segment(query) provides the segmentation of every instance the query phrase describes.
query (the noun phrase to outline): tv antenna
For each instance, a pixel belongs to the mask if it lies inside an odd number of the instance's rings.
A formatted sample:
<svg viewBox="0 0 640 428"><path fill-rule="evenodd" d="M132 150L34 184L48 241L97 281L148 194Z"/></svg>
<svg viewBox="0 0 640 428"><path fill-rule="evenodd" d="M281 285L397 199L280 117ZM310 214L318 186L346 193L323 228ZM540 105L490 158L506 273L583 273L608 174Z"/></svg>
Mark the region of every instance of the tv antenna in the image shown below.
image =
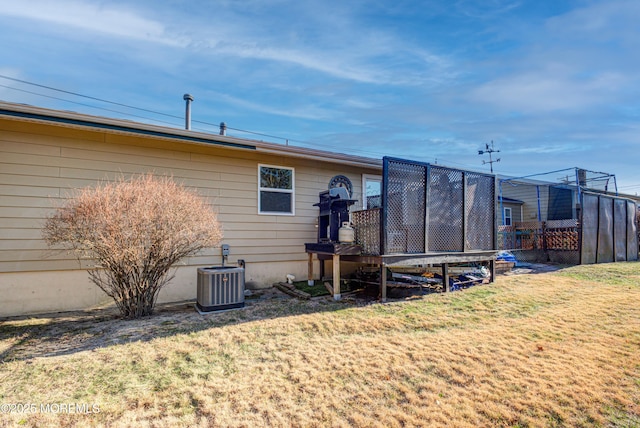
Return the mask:
<svg viewBox="0 0 640 428"><path fill-rule="evenodd" d="M495 150L493 140L491 142L491 146L490 148L489 144L485 144L485 150L479 150L478 153L480 155L489 154L489 159L491 160L487 161L483 160L483 165L488 163L490 166L491 173L493 174L493 163L496 162L500 162L500 158L499 158L495 160L492 159L492 153L498 153L501 151L499 150Z"/></svg>

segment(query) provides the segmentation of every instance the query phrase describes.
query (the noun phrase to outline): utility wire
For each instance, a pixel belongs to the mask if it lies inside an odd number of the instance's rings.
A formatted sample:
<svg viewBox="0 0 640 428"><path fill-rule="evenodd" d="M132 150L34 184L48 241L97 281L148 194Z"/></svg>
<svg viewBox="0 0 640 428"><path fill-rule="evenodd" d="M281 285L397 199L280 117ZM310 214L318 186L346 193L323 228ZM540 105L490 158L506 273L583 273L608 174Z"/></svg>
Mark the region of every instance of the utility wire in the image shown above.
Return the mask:
<svg viewBox="0 0 640 428"><path fill-rule="evenodd" d="M508 182L514 180L516 180L538 176L551 174L555 174L561 172L572 170L575 170L575 168L567 168L559 170L542 173L538 173L524 176L508 178L499 180L502 182Z"/></svg>
<svg viewBox="0 0 640 428"><path fill-rule="evenodd" d="M46 89L72 95L97 101L137 110L182 120L185 119L180 116L169 114L116 102L61 89L45 85L35 83L3 75L0 75L0 77L9 80ZM294 140L283 137L266 134L227 126L228 129L255 135L284 140L293 141L306 144L311 144L310 142ZM220 126L217 124L211 123L206 121L192 120L193 123L198 123L213 126ZM52 97L32 92L24 91L35 95L39 95L50 98L59 99L59 98ZM86 106L88 105L72 101L62 100ZM14 89L5 85L4 87ZM115 111L106 109L105 110L114 112ZM117 113L126 114L122 112Z"/></svg>
<svg viewBox="0 0 640 428"><path fill-rule="evenodd" d="M9 80L38 87L50 90L64 93L80 97L111 104L155 114L166 116L179 119L184 119L178 116L159 112L147 109L136 107L121 103L111 101L91 96L81 94L74 92L61 89L39 84L18 79L3 75L0 75L0 77Z"/></svg>
<svg viewBox="0 0 640 428"><path fill-rule="evenodd" d="M114 105L180 120L184 120L183 117L148 109L133 106L83 94L23 80L0 74L0 78L53 91ZM123 112L111 109L100 107L33 92L4 85L0 85L2 87L35 95L97 109L157 122L175 126L177 124L174 123ZM248 134L285 141L311 146L316 144L308 141L294 139L227 126L227 129ZM527 176L508 179L513 180L520 178L526 178L570 170L574 168L569 168L548 173L535 174ZM358 152L384 156L387 153L358 149L350 149ZM191 122L209 126L217 127L220 125L209 122L197 120ZM474 166L451 161L444 161L448 164L464 166L470 168ZM334 146L323 144L323 147L335 149L342 149L342 147ZM625 186L625 188L639 186L632 186Z"/></svg>
<svg viewBox="0 0 640 428"><path fill-rule="evenodd" d="M100 98L86 95L45 85L35 83L15 78L0 74L0 78L45 89L59 92L92 100L115 105L131 109L159 115L176 119L184 120L184 117L160 112L148 109L137 107ZM79 105L145 119L167 124L174 125L174 123L159 120L105 108L93 106L78 102L54 97L11 87L3 85L0 86L44 97L63 101ZM311 146L316 144L308 141L294 139L263 133L232 127L227 126L227 129L239 132L290 142ZM197 120L192 120L192 123L196 123L209 126L217 127L220 125L209 122ZM385 154L382 152L377 152L358 149L351 150L378 155ZM336 149L340 149L341 147L326 145L324 146Z"/></svg>
<svg viewBox="0 0 640 428"><path fill-rule="evenodd" d="M53 91L59 92L104 103L110 104L131 109L180 120L184 120L184 117L129 105L79 93L23 80L0 74L0 78ZM0 86L18 91L75 104L88 107L116 113L124 115L176 126L174 123L123 112L102 107L94 106L82 103L28 91L3 85ZM227 126L228 130L284 141L288 143L291 142L313 147L317 143L273 135ZM371 155L384 156L389 153L351 148L352 151L358 152ZM475 169L475 166L458 162L445 160L443 164L463 166L471 169ZM219 127L219 124L198 120L192 120L193 123L215 127ZM325 144L320 144L324 148L339 150L345 147ZM201 130L206 131L206 129L197 128Z"/></svg>
<svg viewBox="0 0 640 428"><path fill-rule="evenodd" d="M137 115L107 108L94 106L87 104L48 95L46 95L34 92L5 85L0 84L0 88L1 87L21 92L39 96L51 99L57 100L87 107L116 113L129 116L158 122L167 124L174 125L174 123L160 120Z"/></svg>
<svg viewBox="0 0 640 428"><path fill-rule="evenodd" d="M78 97L85 98L92 100L146 112L177 119L184 120L184 117L175 115L133 106L83 94L36 83L25 81L27 80L18 79L0 74L1 78L28 85L34 86L52 91L60 92ZM84 106L145 119L152 120L156 120L141 116L137 116L132 114L90 105L37 93L4 85L0 85L2 87L31 94ZM282 137L275 135L266 134L258 132L227 126L227 129L254 135L281 140L290 141L305 144L314 145L311 142ZM220 125L214 123L197 120L192 120L192 123L197 123L216 127ZM158 122L167 123L173 125L173 123L161 121L157 120Z"/></svg>
<svg viewBox="0 0 640 428"><path fill-rule="evenodd" d="M623 189L636 188L640 188L640 184L632 184L630 185L620 186L619 189Z"/></svg>

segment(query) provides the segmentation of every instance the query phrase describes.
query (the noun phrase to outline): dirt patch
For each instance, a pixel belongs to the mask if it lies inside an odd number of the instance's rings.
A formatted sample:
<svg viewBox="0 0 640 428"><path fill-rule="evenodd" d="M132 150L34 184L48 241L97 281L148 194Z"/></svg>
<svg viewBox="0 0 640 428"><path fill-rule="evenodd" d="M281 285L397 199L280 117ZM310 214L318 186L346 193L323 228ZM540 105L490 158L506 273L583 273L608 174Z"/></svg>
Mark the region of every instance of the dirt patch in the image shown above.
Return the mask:
<svg viewBox="0 0 640 428"><path fill-rule="evenodd" d="M520 263L512 269L503 273L503 274L508 276L512 275L533 274L552 272L557 271L567 266L562 265L548 264L534 263Z"/></svg>
<svg viewBox="0 0 640 428"><path fill-rule="evenodd" d="M236 319L249 320L259 318L259 307L262 302L282 300L291 298L273 287L253 292L245 301L245 308L202 315L196 311L193 301L157 305L154 315L133 320L122 319L115 307L98 308L89 310L14 317L0 319L0 342L4 344L0 350L0 361L12 359L59 356L103 347L131 342L144 341L177 333L190 331L220 323L227 323Z"/></svg>

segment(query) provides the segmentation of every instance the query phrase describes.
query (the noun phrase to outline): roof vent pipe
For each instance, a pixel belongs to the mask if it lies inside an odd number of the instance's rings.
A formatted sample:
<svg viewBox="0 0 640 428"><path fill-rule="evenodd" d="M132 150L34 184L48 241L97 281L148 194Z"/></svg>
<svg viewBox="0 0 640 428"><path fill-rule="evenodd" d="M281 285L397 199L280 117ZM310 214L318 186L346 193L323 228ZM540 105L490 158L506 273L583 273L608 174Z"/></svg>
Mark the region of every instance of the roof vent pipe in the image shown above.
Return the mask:
<svg viewBox="0 0 640 428"><path fill-rule="evenodd" d="M184 94L183 98L186 102L185 123L185 129L190 131L191 127L191 103L194 99L192 95L188 94Z"/></svg>
<svg viewBox="0 0 640 428"><path fill-rule="evenodd" d="M220 135L226 135L226 131L227 127L225 122L221 122L220 125Z"/></svg>

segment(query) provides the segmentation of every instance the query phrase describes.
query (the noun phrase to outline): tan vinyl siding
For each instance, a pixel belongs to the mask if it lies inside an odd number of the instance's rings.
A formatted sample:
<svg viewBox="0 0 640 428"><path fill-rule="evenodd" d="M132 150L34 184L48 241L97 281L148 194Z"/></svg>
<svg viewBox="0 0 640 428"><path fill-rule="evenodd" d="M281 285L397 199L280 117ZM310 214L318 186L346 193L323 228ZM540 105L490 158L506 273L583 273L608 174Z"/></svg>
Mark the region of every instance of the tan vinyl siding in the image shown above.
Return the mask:
<svg viewBox="0 0 640 428"><path fill-rule="evenodd" d="M118 176L151 172L161 175L172 175L175 180L196 189L207 198L218 213L225 233L224 242L231 246L230 262L243 258L248 264L299 261L305 261L304 243L316 241L317 192L325 190L331 177L337 174L347 175L354 184L354 197L361 201L361 174L380 172L375 170L293 158L282 155L266 155L258 152L159 140L151 138L112 134L100 130L87 131L59 126L4 120L0 122L0 262L0 272L18 272L78 269L78 263L72 256L48 251L41 238L41 225L54 206L73 193L74 188L97 185L100 181L112 180ZM295 216L257 215L257 177L259 163L295 168ZM210 249L186 261L189 265L217 264L221 262L219 249ZM355 208L362 207L359 201Z"/></svg>

